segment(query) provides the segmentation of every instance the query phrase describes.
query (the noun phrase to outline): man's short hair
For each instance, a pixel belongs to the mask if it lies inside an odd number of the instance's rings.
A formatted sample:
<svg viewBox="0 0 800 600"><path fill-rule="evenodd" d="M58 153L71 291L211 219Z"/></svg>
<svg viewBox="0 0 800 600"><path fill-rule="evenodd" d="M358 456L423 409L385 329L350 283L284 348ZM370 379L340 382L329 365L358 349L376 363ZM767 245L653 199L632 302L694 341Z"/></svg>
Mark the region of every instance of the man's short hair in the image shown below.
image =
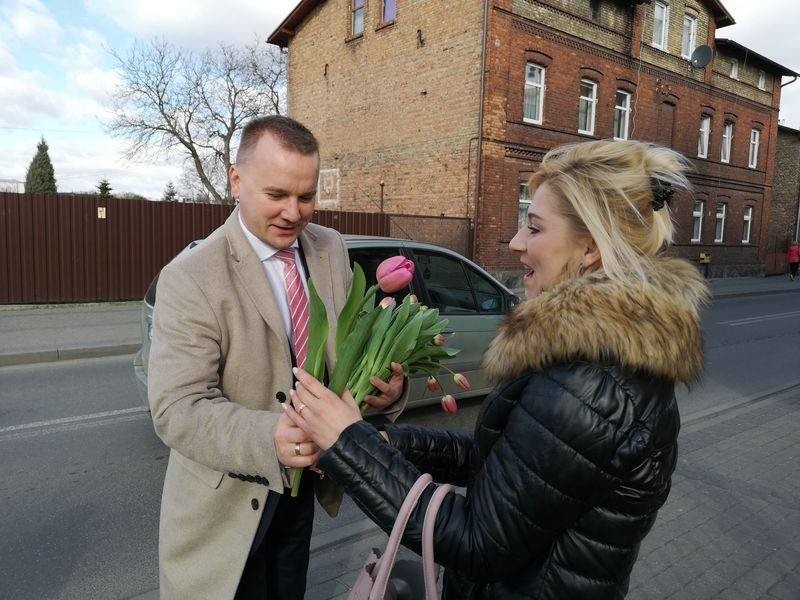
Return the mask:
<svg viewBox="0 0 800 600"><path fill-rule="evenodd" d="M304 155L319 154L319 148L318 141L310 130L297 121L288 117L279 115L272 115L256 118L248 122L243 129L237 156L237 164L245 161L248 154L264 134L268 133L274 136L284 148Z"/></svg>

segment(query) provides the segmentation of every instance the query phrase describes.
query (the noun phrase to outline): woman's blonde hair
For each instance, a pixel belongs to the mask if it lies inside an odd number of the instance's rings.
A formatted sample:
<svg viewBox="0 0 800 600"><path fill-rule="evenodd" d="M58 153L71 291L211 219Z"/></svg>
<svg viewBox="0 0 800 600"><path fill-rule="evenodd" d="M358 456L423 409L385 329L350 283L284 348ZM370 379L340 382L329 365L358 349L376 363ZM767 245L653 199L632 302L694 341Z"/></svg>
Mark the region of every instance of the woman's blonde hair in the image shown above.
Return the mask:
<svg viewBox="0 0 800 600"><path fill-rule="evenodd" d="M674 229L668 206L654 210L663 194L654 194L654 188L660 187L670 197L670 191L678 188L687 190L691 187L685 175L690 163L679 153L664 147L636 141L599 140L558 147L547 153L538 171L529 180L531 194L545 182L558 199L555 210L567 219L576 235L590 235L600 251L602 267L609 277L623 281L646 282L649 262L672 242Z"/></svg>

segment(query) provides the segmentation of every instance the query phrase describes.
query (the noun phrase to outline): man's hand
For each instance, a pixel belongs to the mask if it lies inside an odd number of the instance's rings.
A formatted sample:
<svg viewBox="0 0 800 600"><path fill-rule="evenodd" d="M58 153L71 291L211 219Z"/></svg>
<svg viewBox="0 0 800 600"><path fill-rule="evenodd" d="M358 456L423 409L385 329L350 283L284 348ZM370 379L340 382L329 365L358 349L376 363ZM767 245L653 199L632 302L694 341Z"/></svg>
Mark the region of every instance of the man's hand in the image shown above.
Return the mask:
<svg viewBox="0 0 800 600"><path fill-rule="evenodd" d="M278 461L283 465L289 467L308 467L315 464L320 454L320 449L303 430L299 427L285 413L280 415L274 435L274 440Z"/></svg>
<svg viewBox="0 0 800 600"><path fill-rule="evenodd" d="M370 383L380 392L379 396L366 395L363 401L375 409L382 409L388 407L399 399L402 394L404 385L404 372L402 366L398 363L392 361L391 366L392 373L388 381L383 381L374 376L370 378Z"/></svg>

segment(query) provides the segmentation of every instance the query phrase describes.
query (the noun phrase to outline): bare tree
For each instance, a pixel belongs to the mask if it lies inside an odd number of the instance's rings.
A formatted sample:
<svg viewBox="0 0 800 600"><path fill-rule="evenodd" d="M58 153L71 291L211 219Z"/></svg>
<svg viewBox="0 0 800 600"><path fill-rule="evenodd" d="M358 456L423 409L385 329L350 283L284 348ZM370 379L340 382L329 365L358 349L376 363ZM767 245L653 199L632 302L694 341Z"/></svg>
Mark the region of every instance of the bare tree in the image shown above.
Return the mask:
<svg viewBox="0 0 800 600"><path fill-rule="evenodd" d="M178 152L186 158L188 168L194 171L200 184L214 203L232 203L227 172L232 162L234 139L249 119L268 114L280 114L284 107L286 76L285 54L278 49L256 41L242 48L223 44L199 54L180 48L164 40L155 39L148 42L137 41L125 56L109 49L119 71L120 81L112 96L114 117L105 125L110 133L129 140L128 157L133 158L159 151Z"/></svg>

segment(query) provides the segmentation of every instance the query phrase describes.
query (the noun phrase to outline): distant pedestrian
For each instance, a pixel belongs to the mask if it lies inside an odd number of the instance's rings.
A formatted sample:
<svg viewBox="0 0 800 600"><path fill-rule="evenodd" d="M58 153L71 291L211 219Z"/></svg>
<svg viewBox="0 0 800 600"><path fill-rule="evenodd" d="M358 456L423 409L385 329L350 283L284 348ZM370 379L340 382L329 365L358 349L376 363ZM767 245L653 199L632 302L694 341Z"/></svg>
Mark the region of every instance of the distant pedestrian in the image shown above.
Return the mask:
<svg viewBox="0 0 800 600"><path fill-rule="evenodd" d="M792 281L794 281L798 273L798 266L800 263L800 247L798 244L798 240L793 240L790 244L787 253L787 262L789 263L790 271L789 276Z"/></svg>
<svg viewBox="0 0 800 600"><path fill-rule="evenodd" d="M497 384L484 403L474 434L406 425L386 426L382 433L363 421L349 394L340 399L304 371L297 370L299 383L286 412L323 450L318 463L384 531L390 531L402 501L422 470L440 481L466 486L466 494L448 493L435 521L434 544L435 560L445 566L444 599L621 599L627 594L629 577L643 540L667 498L676 461L680 420L674 386L699 379L703 362L702 335L698 313L709 292L697 269L687 261L662 254L674 234L668 203L676 188L687 188L684 159L672 150L635 141L594 141L549 151L528 185L534 193L525 224L508 245L528 271L524 278L526 298L506 320L485 356L486 371ZM435 485L429 485L412 515L402 543L420 552L422 522Z"/></svg>

